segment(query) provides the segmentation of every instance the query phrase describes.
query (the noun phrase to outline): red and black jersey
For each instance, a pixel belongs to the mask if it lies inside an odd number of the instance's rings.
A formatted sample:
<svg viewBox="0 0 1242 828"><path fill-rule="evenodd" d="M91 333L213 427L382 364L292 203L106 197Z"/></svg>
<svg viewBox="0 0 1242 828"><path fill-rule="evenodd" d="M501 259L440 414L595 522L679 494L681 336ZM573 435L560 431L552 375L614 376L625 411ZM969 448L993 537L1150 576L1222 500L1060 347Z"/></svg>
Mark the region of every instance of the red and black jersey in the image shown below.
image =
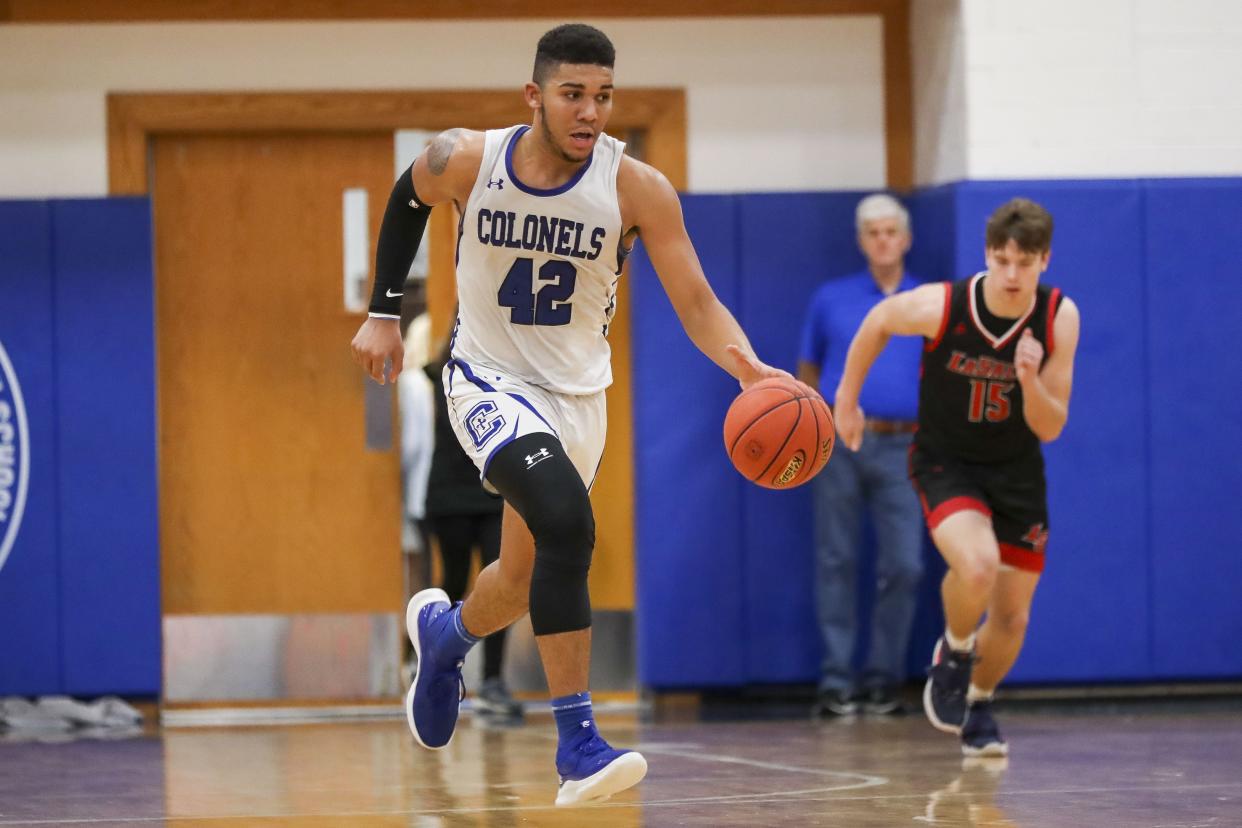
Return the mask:
<svg viewBox="0 0 1242 828"><path fill-rule="evenodd" d="M988 312L982 296L983 273L971 278L945 284L944 312L937 338L926 341L922 359L917 444L932 451L971 463L992 464L1031 458L1042 468L1041 444L1024 419L1022 391L1014 366L1015 348L1023 330L1028 328L1044 347L1046 361L1054 349L1053 322L1062 297L1058 289L1039 284L1032 307L1019 320L999 319Z"/></svg>

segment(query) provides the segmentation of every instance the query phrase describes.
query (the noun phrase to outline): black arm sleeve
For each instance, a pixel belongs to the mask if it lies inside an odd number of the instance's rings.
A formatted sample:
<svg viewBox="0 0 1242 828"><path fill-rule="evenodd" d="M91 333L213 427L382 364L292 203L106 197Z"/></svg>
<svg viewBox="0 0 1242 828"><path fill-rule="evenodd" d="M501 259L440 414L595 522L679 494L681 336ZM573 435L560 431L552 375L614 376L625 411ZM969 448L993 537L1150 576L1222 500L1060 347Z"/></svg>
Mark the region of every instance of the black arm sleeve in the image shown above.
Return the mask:
<svg viewBox="0 0 1242 828"><path fill-rule="evenodd" d="M431 209L421 203L413 187L411 166L397 180L385 210L377 243L373 292L369 308L370 313L399 317L404 284L424 233Z"/></svg>

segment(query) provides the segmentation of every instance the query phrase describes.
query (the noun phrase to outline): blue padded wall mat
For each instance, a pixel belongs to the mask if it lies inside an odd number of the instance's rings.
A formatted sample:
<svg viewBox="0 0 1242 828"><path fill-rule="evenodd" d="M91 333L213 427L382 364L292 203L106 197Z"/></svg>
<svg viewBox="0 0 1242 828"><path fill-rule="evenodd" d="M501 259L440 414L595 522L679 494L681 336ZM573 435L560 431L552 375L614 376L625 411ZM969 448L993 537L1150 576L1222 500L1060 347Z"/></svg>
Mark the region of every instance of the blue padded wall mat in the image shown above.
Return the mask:
<svg viewBox="0 0 1242 828"><path fill-rule="evenodd" d="M1069 422L1061 438L1046 447L1051 523L1048 566L1036 596L1026 646L1010 678L1016 683L1113 681L1242 676L1242 604L1236 597L1242 570L1225 528L1234 493L1242 489L1239 439L1242 435L1241 363L1231 339L1242 282L1234 278L1241 251L1242 179L967 182L922 190L909 199L915 234L910 270L929 280L966 277L982 269L985 219L997 205L1018 194L1034 198L1052 210L1057 225L1048 280L1077 303L1083 318ZM720 421L734 388L681 337L666 301L648 274L635 273L637 451L640 610L671 593L649 593L649 565L674 536L679 577L712 568L712 589L686 600L698 641L731 649L721 672L665 662L660 677L672 687L814 680L820 658L809 575L813 570L809 492L769 493L738 481L718 445ZM735 310L762 357L792 370L804 303L819 278L858 267L849 212L858 194L686 196L687 221L722 298ZM917 676L942 625L937 589L944 565L931 547L908 664ZM687 498L673 468L646 457L654 438L664 455L715 465L713 475L698 478ZM680 387L715 389L691 419L667 391L666 359L674 361ZM685 544L706 531L718 540L697 563ZM704 529L705 502L720 504ZM685 502L689 509L672 516L669 502ZM719 617L696 603L723 604ZM695 425L674 430L671 418ZM719 620L719 636L707 632Z"/></svg>
<svg viewBox="0 0 1242 828"><path fill-rule="evenodd" d="M153 290L149 200L128 198L49 202L0 202L0 338L20 382L29 422L30 486L20 532L0 573L0 630L4 631L6 656L0 660L0 693L95 695L105 693L157 695L161 686L159 562L155 443ZM0 402L12 409L12 389L0 389Z"/></svg>
<svg viewBox="0 0 1242 828"><path fill-rule="evenodd" d="M1242 355L1238 343L1242 303L1242 178L1229 179L1145 181L1147 286L1149 298L1147 337L1150 366L1151 579L1154 669L1158 676L1171 678L1242 676L1242 561L1233 520L1242 481Z"/></svg>
<svg viewBox="0 0 1242 828"><path fill-rule="evenodd" d="M756 194L737 197L740 210L740 321L761 359L796 374L801 331L812 294L826 281L855 272L866 266L855 239L854 210L862 193L838 192L830 193ZM743 487L743 564L747 638L746 675L749 682L817 682L822 649L815 610L812 491L809 484L789 491L771 491L752 484Z"/></svg>
<svg viewBox="0 0 1242 828"><path fill-rule="evenodd" d="M65 692L81 695L105 693L158 694L161 686L161 616L156 455L154 308L150 203L145 197L52 202L56 281L57 408L61 446L61 582Z"/></svg>
<svg viewBox="0 0 1242 828"><path fill-rule="evenodd" d="M911 219L911 227L914 241L906 259L907 268L926 282L944 281L959 277L957 233L957 185L944 185L915 192L905 200ZM981 247L981 229L978 238L968 242L976 248Z"/></svg>
<svg viewBox="0 0 1242 828"><path fill-rule="evenodd" d="M0 505L0 554L8 552L0 567L0 693L30 695L56 693L62 690L61 633L58 587L60 568L57 532L57 456L53 336L51 212L45 201L0 202L0 362L6 363L0 371L0 430L0 447L7 461L0 466ZM17 397L23 402L28 443L20 438ZM25 474L27 488L23 511L17 512L20 479Z"/></svg>
<svg viewBox="0 0 1242 828"><path fill-rule="evenodd" d="M743 481L733 470L722 447L723 414L738 389L732 379L702 355L686 336L640 243L630 266L634 389L636 541L636 620L639 681L654 688L732 686L744 683L743 583L741 502ZM683 197L685 219L709 282L724 305L737 309L737 200L730 196Z"/></svg>

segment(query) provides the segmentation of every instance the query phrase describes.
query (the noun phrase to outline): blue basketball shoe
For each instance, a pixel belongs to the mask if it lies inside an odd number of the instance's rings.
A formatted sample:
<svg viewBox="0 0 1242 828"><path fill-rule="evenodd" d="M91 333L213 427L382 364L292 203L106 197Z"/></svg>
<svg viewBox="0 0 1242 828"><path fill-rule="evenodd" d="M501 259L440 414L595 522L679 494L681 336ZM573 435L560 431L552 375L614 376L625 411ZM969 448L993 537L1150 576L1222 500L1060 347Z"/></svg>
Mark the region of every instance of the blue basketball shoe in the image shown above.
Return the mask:
<svg viewBox="0 0 1242 828"><path fill-rule="evenodd" d="M597 803L633 786L643 779L647 770L645 758L635 751L614 749L601 738L592 719L582 721L582 727L576 738L558 747L556 762L561 784L555 802L556 806L567 806Z"/></svg>
<svg viewBox="0 0 1242 828"><path fill-rule="evenodd" d="M406 625L416 658L416 672L405 701L407 722L417 742L425 748L436 750L443 748L450 742L458 717L460 703L465 690L462 675L463 656L437 651L444 649L442 640L454 635L452 606L444 590L434 588L421 591L412 597L407 607Z"/></svg>
<svg viewBox="0 0 1242 828"><path fill-rule="evenodd" d="M991 699L982 699L969 704L965 720L961 730L962 752L965 757L1003 757L1008 755L1008 747L1001 735L991 711L992 703Z"/></svg>
<svg viewBox="0 0 1242 828"><path fill-rule="evenodd" d="M938 640L933 653L929 676L924 688L923 703L925 714L935 728L944 732L959 734L967 712L967 702L966 698L975 659L973 653L960 652L950 649L943 637Z"/></svg>

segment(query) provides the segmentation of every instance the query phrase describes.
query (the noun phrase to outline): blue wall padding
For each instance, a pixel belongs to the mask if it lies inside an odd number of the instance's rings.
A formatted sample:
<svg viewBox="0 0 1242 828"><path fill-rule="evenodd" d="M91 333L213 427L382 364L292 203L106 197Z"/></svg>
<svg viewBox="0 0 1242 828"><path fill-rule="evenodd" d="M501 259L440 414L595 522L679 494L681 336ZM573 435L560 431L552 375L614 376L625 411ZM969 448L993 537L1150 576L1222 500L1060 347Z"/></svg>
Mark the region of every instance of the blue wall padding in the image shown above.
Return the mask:
<svg viewBox="0 0 1242 828"><path fill-rule="evenodd" d="M11 361L24 402L29 426L29 479L27 500L14 542L0 572L0 695L57 693L62 686L60 613L58 587L60 567L57 542L56 505L57 458L55 424L51 235L51 211L45 202L0 202L0 342ZM0 396L12 405L13 393L1 371L5 387ZM17 513L12 510L0 527L0 541ZM16 498L16 483L9 491Z"/></svg>
<svg viewBox="0 0 1242 828"><path fill-rule="evenodd" d="M61 579L65 692L81 695L107 693L156 694L161 682L161 619L156 457L154 319L149 202L145 197L53 202L53 234L56 269L56 350L61 469L60 481Z"/></svg>
<svg viewBox="0 0 1242 828"><path fill-rule="evenodd" d="M767 362L796 374L801 328L812 295L825 280L859 270L866 265L854 239L853 212L861 193L801 193L739 196L740 321L758 354ZM813 533L811 488L777 492L746 484L743 488L743 570L745 595L746 677L751 682L793 682L817 680L822 647L815 621L813 551L807 542ZM714 414L722 421L723 408ZM692 230L692 239L702 235Z"/></svg>
<svg viewBox="0 0 1242 828"><path fill-rule="evenodd" d="M16 545L0 574L1 694L158 694L161 685L159 563L157 519L153 288L149 201L145 198L50 202L0 202L0 338L19 376L29 415L33 460L28 503Z"/></svg>
<svg viewBox="0 0 1242 828"><path fill-rule="evenodd" d="M1082 321L1068 424L1058 440L1045 446L1051 531L1045 572L1035 597L1026 645L1011 675L1014 681L1118 680L1150 677L1149 576L1144 561L1147 555L1146 427L1147 393L1143 360L1144 330L1142 192L1138 181L970 182L958 187L958 223L975 229L978 243L962 249L962 274L984 269L983 234L988 215L1015 194L1035 199L1052 212L1055 222L1052 260L1041 281L1059 287L1080 309Z"/></svg>
<svg viewBox="0 0 1242 828"><path fill-rule="evenodd" d="M925 281L941 281L955 277L959 268L957 236L957 185L941 185L916 192L904 201L910 214L914 242L906 260L907 267ZM977 251L982 245L980 237L970 239L968 247Z"/></svg>
<svg viewBox="0 0 1242 828"><path fill-rule="evenodd" d="M1163 677L1242 675L1242 558L1238 538L1238 504L1242 486L1242 355L1239 345L1242 289L1242 179L1153 181L1146 184L1146 246L1149 304L1147 342L1150 364L1150 516L1153 646L1155 673Z"/></svg>
<svg viewBox="0 0 1242 828"><path fill-rule="evenodd" d="M745 681L741 499L743 482L729 464L722 446L722 417L738 386L706 359L686 337L641 245L630 268L634 385L637 598L636 607L638 666L642 684L655 687L738 685ZM735 197L705 196L685 199L686 224L698 233L697 250L708 278L722 302L737 309L737 218Z"/></svg>
<svg viewBox="0 0 1242 828"><path fill-rule="evenodd" d="M814 292L827 280L862 270L866 265L855 241L853 212L861 193L797 193L793 194L761 194L737 196L740 224L738 242L741 322L758 354L768 363L795 372L806 309ZM691 233L696 242L704 233Z"/></svg>
<svg viewBox="0 0 1242 828"><path fill-rule="evenodd" d="M1229 518L1242 485L1242 364L1236 344L1242 250L1242 179L1143 181L972 182L924 190L910 200L916 238L910 269L926 279L962 277L983 268L983 224L991 209L1013 195L1027 195L1048 205L1058 220L1049 280L1075 299L1084 317L1070 421L1061 439L1047 448L1052 531L1047 569L1036 598L1027 644L1011 678L1027 682L1238 677L1242 674L1242 568ZM31 483L20 535L0 574L0 693L158 693L160 665L152 288L149 201L121 199L80 202L0 202L0 339L19 377L30 423ZM721 686L815 680L821 650L813 614L810 491L765 492L742 480L728 463L721 440L722 418L738 387L689 342L641 248L631 270L634 365L638 667L642 684L659 688ZM858 193L684 197L686 221L712 287L743 323L762 357L792 371L805 303L819 281L859 268L851 213ZM935 595L941 565L932 556L910 655L911 668L920 668L941 623Z"/></svg>
<svg viewBox="0 0 1242 828"><path fill-rule="evenodd" d="M1010 677L1015 682L1082 682L1242 676L1242 565L1227 518L1242 487L1242 370L1233 318L1242 298L1237 262L1242 259L1242 179L1174 180L968 182L927 189L909 199L916 238L909 267L925 279L963 278L984 268L984 225L993 208L1017 194L1042 202L1057 218L1053 260L1045 278L1075 300L1083 319L1069 423L1059 440L1046 447L1052 529L1046 570L1036 596L1024 651ZM809 491L771 493L743 483L725 466L717 432L733 388L701 395L696 412L683 412L679 389L718 388L719 372L685 343L645 259L634 268L637 524L641 681L653 687L814 681L820 653L811 588L813 561ZM859 267L850 213L857 194L684 196L688 227L726 304L734 309L762 357L792 370L802 312L818 281ZM943 623L937 592L944 565L930 548L908 664L918 674ZM677 559L679 579L712 570L710 587L663 611L673 589L653 562ZM654 646L656 630L678 626L676 612L692 620L695 642ZM693 455L716 470L696 478L678 477L673 462ZM697 668L740 651L742 662L715 673ZM676 360L677 388L669 386L665 360ZM720 211L730 203L736 208L734 225ZM661 450L649 447L658 431Z"/></svg>

